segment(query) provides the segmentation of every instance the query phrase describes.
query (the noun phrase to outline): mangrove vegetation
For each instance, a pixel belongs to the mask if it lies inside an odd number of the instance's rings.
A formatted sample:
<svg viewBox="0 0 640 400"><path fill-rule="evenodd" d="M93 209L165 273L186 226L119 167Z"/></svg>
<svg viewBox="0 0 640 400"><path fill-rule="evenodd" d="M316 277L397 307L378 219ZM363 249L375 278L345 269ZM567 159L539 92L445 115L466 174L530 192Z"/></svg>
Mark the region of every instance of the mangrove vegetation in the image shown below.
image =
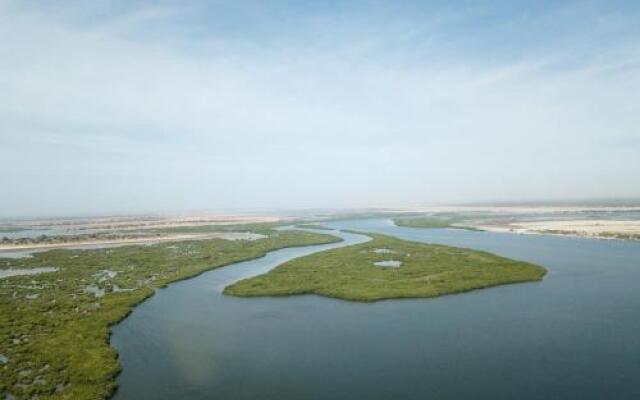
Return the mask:
<svg viewBox="0 0 640 400"><path fill-rule="evenodd" d="M313 294L355 301L372 301L397 298L431 297L506 284L541 280L547 271L541 266L502 257L486 252L460 248L407 241L383 235L372 235L373 240L362 244L317 253L287 262L265 274L240 281L225 288L224 294L239 296L281 296L305 294Z"/></svg>
<svg viewBox="0 0 640 400"><path fill-rule="evenodd" d="M477 229L463 224L464 220L459 218L434 216L421 216L419 217L404 217L394 218L393 221L395 225L403 227L420 228L430 229L439 228L466 229L467 230L477 230Z"/></svg>
<svg viewBox="0 0 640 400"><path fill-rule="evenodd" d="M115 377L119 370L116 351L109 345L109 327L124 318L134 306L153 294L154 290L174 281L194 276L208 270L229 264L260 257L273 250L288 247L330 243L341 240L333 236L301 231L275 231L262 228L265 238L254 240L233 240L215 239L166 243L147 246L131 246L107 249L85 250L52 250L21 259L0 259L0 270L8 271L5 278L0 279L0 399L105 399L115 390ZM24 275L29 269L39 274Z"/></svg>

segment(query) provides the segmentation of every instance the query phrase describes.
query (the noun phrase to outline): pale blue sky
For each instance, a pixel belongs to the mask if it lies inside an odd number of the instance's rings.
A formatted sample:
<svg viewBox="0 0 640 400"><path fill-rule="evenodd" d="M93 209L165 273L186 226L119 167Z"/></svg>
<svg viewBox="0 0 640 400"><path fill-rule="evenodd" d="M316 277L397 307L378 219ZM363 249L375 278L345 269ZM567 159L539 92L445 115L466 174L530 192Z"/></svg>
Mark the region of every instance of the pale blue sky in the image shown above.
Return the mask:
<svg viewBox="0 0 640 400"><path fill-rule="evenodd" d="M361 2L273 1L147 2L118 1L30 2L0 1L0 216L220 209L231 208L381 206L443 202L640 196L640 3L635 1L521 1Z"/></svg>

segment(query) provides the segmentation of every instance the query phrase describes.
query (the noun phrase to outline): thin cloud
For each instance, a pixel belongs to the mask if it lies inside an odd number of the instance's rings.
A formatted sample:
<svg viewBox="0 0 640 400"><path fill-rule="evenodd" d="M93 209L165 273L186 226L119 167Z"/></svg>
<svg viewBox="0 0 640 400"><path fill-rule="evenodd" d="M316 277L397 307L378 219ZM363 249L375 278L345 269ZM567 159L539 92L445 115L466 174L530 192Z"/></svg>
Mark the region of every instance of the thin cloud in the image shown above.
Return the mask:
<svg viewBox="0 0 640 400"><path fill-rule="evenodd" d="M506 33L510 15L493 15L495 26L482 27L488 11L480 7L456 15L450 10L423 10L415 16L390 9L387 24L379 24L385 13L346 9L352 21L329 10L282 16L283 28L252 13L256 27L208 27L195 7L141 7L91 15L92 8L77 6L53 14L40 8L6 2L0 5L0 167L0 184L13 190L0 204L6 214L29 214L41 205L27 199L37 186L50 192L49 208L56 212L86 211L119 210L279 206L325 206L521 198L639 195L640 167L638 141L640 121L640 40L630 21L637 11L601 13L603 7L568 6L553 10L537 25L528 21L527 32L530 54L503 46L495 33ZM538 28L575 20L576 15L598 21L598 29L588 34L583 22L563 31L555 45L541 32L539 42L529 43ZM91 193L104 195L110 201L77 202L90 187L81 180L68 183L74 175L117 183L116 189L91 185ZM462 32L470 36L471 42L490 51L492 43L504 52L483 56L460 40ZM156 196L170 187L184 194L160 200ZM299 33L290 26L295 19L311 27ZM625 175L593 185L593 178ZM215 15L212 26L225 16Z"/></svg>

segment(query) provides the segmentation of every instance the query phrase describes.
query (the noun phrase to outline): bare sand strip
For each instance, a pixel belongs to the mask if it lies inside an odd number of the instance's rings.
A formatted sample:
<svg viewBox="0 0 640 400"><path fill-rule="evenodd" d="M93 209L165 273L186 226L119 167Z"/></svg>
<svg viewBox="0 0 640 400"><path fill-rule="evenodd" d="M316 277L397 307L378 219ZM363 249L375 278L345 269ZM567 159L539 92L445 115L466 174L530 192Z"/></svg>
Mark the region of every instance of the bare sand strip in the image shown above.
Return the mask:
<svg viewBox="0 0 640 400"><path fill-rule="evenodd" d="M215 238L229 240L257 240L265 237L265 235L248 232L213 232L215 233L167 235L168 236L109 240L79 241L75 242L44 244L22 244L0 245L0 256L2 256L2 252L20 251L27 250L36 250L66 248L108 247L147 244L152 244L164 242L213 239Z"/></svg>
<svg viewBox="0 0 640 400"><path fill-rule="evenodd" d="M274 216L244 216L213 214L199 214L188 216L128 216L73 218L62 218L23 220L6 220L3 224L20 227L26 229L40 230L51 229L64 229L69 231L100 230L117 230L121 231L132 230L200 226L218 225L222 226L240 224L279 222L282 218Z"/></svg>
<svg viewBox="0 0 640 400"><path fill-rule="evenodd" d="M52 267L39 267L41 268L21 269L17 269L13 268L9 269L0 269L0 279L14 276L27 275L34 275L42 273L50 272L54 272L59 269Z"/></svg>
<svg viewBox="0 0 640 400"><path fill-rule="evenodd" d="M503 232L527 234L550 234L571 235L584 237L603 238L611 239L615 238L640 239L640 221L636 220L625 220L621 221L611 220L550 220L548 221L522 222L516 222L505 224L498 224L474 225L474 227L483 230L497 232Z"/></svg>

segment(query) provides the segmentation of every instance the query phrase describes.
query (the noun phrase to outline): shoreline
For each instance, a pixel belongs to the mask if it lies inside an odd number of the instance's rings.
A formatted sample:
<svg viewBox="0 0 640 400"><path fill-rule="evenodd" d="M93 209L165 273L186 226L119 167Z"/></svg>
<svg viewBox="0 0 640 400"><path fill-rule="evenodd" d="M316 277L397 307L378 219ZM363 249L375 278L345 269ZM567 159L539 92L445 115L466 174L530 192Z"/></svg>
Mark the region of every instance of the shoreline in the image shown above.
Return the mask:
<svg viewBox="0 0 640 400"><path fill-rule="evenodd" d="M469 224L473 228L484 231L500 233L549 235L610 240L640 240L640 221L634 220L625 220L621 221L609 220L552 220L548 221L524 222L516 222L505 224Z"/></svg>
<svg viewBox="0 0 640 400"><path fill-rule="evenodd" d="M303 232L293 232L288 234L270 235L263 240L244 241L232 240L200 240L190 243L167 244L146 248L119 248L105 258L102 252L91 251L81 252L77 255L45 253L43 258L6 260L8 269L26 268L55 265L57 272L32 276L13 276L0 284L0 310L0 315L14 309L17 324L2 327L2 333L17 338L2 354L8 358L11 373L0 378L0 387L7 393L23 398L25 389L35 391L42 395L55 390L64 392L61 396L68 398L110 398L116 387L115 378L121 369L116 350L110 345L111 328L129 315L134 308L154 294L156 290L178 281L192 278L210 270L261 257L273 251L287 248L338 243L340 239L332 235ZM55 317L40 311L44 307L49 307L53 300L68 307L57 308ZM75 357L79 348L90 351L90 359L78 361ZM106 293L98 295L87 292L87 285L100 286ZM39 375L20 376L20 385L15 385L19 372L37 370ZM230 233L198 234L200 239ZM46 384L34 384L36 377L46 378ZM107 270L118 273L105 277L103 272ZM164 239L170 241L184 235L175 235ZM95 367L88 369L83 367L88 361ZM66 322L60 326L56 320L61 318ZM134 290L118 291L117 286ZM32 354L39 354L39 359L33 360ZM35 325L30 324L33 319L39 322ZM45 348L44 353L34 351ZM194 235L185 235L192 240Z"/></svg>

